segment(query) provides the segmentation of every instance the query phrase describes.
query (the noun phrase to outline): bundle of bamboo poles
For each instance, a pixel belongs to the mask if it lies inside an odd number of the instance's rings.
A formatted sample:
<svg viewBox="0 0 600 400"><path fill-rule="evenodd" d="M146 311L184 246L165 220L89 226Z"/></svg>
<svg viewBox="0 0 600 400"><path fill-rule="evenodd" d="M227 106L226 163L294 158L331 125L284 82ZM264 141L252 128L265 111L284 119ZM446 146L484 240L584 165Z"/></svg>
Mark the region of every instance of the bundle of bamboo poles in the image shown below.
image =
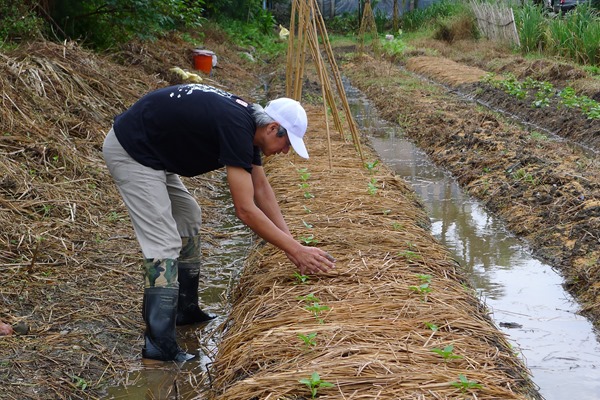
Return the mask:
<svg viewBox="0 0 600 400"><path fill-rule="evenodd" d="M428 220L423 208L407 185L382 165L367 169L356 157L354 148L340 139L333 140L331 145L335 153L333 169L329 167L327 141L320 133L324 129L323 114L310 110L311 132L307 140L311 157L309 161L289 156L276 156L267 162L266 167L293 235L303 241L313 243L332 254L337 260L337 269L325 275L301 277L282 252L269 245L257 245L247 262L239 283L233 294L231 315L222 326L224 337L212 368L212 399L303 399L316 395L324 399L399 399L440 398L516 399L537 397L526 368L514 355L504 336L492 323L450 254L428 232Z"/></svg>
<svg viewBox="0 0 600 400"><path fill-rule="evenodd" d="M350 110L341 78L329 40L325 24L318 6L315 0L293 0L292 7L288 43L288 47L286 67L286 95L297 100L302 98L302 84L305 71L306 49L309 46L317 75L321 84L325 119L325 137L330 138L330 130L327 115L329 111L332 115L335 127L342 137L345 129L343 125L335 99L336 94L338 96L350 131L352 139L360 158L364 160L358 130ZM331 167L333 154L329 146L329 162ZM320 38L326 57L322 56ZM331 83L331 78L335 84L335 91Z"/></svg>

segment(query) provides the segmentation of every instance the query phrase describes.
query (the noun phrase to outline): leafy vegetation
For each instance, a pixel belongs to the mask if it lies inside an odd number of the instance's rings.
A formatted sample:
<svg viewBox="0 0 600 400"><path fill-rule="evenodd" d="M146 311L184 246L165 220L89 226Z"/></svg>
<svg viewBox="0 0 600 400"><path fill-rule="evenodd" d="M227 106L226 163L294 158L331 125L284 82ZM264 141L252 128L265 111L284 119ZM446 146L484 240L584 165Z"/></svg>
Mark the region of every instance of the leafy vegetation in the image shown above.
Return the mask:
<svg viewBox="0 0 600 400"><path fill-rule="evenodd" d="M0 0L0 15L2 15L2 19L0 23L0 42L16 42L31 39L38 37L43 26L43 19L38 16L35 11L35 4L28 2L17 2L13 0Z"/></svg>
<svg viewBox="0 0 600 400"><path fill-rule="evenodd" d="M259 54L274 55L284 50L287 42L275 39L276 21L271 11L263 8L262 0L61 0L42 4L29 0L19 2L0 0L0 13L3 17L0 27L0 41L4 47L45 35L50 38L78 40L93 48L106 49L133 39L152 40L172 30L201 32L199 28L209 18L219 24L240 47L254 47ZM570 12L556 16L534 2L514 2L513 7L523 54L539 53L570 58L579 63L597 68L600 63L600 19L599 14L600 0L580 5ZM379 33L391 33L397 37L382 42L384 51L390 56L399 56L410 49L400 37L403 32L424 32L441 40L451 41L457 37L477 37L477 32L472 32L474 21L469 3L453 0L440 0L424 8L417 8L401 15L401 30L393 27L392 17L376 10L374 16ZM360 15L355 12L335 16L326 21L329 32L353 36L360 28ZM283 4L283 0L273 0L272 5Z"/></svg>
<svg viewBox="0 0 600 400"><path fill-rule="evenodd" d="M313 372L309 378L300 379L299 382L305 385L309 388L311 394L311 398L316 398L318 394L319 389L324 388L329 388L334 387L334 385L321 379L319 374L317 372Z"/></svg>
<svg viewBox="0 0 600 400"><path fill-rule="evenodd" d="M557 101L559 107L574 108L578 109L589 119L600 119L600 103L586 96L577 95L573 89L569 87L563 89L559 91L550 82L543 82L528 78L523 81L519 81L513 74L507 74L502 79L498 79L494 74L488 74L483 79L483 81L495 87L520 100L524 100L528 98L533 98L530 106L539 108L548 106L552 100Z"/></svg>
<svg viewBox="0 0 600 400"><path fill-rule="evenodd" d="M549 15L539 6L535 6L527 3L523 7L515 9L515 18L518 26L522 54L542 52L550 55L565 56L578 63L598 66L600 62L600 49L598 45L600 41L600 18L597 7L592 7L589 3L584 3L564 15Z"/></svg>
<svg viewBox="0 0 600 400"><path fill-rule="evenodd" d="M443 0L434 3L430 6L422 9L419 8L402 15L402 25L404 30L411 31L416 31L424 28L427 29L433 23L435 24L447 18L466 13L471 13L467 2L460 2L452 0Z"/></svg>
<svg viewBox="0 0 600 400"><path fill-rule="evenodd" d="M118 0L86 0L82 1L68 0L58 0L48 12L51 17L59 38L66 38L80 40L92 47L103 49L136 38L151 40L168 31L196 28L201 25L204 0L136 0L132 1Z"/></svg>

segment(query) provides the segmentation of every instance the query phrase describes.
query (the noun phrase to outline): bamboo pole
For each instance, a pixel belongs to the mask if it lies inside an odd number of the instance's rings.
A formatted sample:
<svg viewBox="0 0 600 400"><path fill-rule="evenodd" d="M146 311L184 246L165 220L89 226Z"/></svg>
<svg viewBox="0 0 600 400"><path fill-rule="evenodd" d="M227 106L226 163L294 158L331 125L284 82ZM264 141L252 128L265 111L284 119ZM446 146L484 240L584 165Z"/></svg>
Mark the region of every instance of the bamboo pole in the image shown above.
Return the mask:
<svg viewBox="0 0 600 400"><path fill-rule="evenodd" d="M364 161L364 158L360 141L359 132L349 107L347 98L343 83L341 79L341 74L337 65L331 46L325 24L321 14L319 13L317 19L326 52L328 56L328 60L331 67L337 90L342 102L349 128L355 145L362 161ZM341 129L339 133L343 135L343 131Z"/></svg>
<svg viewBox="0 0 600 400"><path fill-rule="evenodd" d="M307 2L303 0L300 4L299 19L298 29L299 29L298 49L296 56L297 73L295 79L294 93L293 98L299 101L301 99L302 91L302 79L304 75L305 60L305 56L307 41L306 28L310 17L310 13Z"/></svg>
<svg viewBox="0 0 600 400"><path fill-rule="evenodd" d="M321 84L321 88L323 100L324 117L326 130L329 166L330 170L333 168L332 151L327 105L327 97L326 92L331 92L331 88L326 90L325 82L329 82L326 76L326 69L319 48L316 19L315 3L311 2L312 13L313 17L311 21L311 30L312 36L310 42L312 44L311 49L315 60L317 64L317 70ZM334 104L331 108L337 115L337 110Z"/></svg>
<svg viewBox="0 0 600 400"><path fill-rule="evenodd" d="M353 141L361 159L364 163L364 158L360 141L360 137L349 106L339 71L331 47L325 25L316 0L295 0L293 6L291 28L295 28L294 19L298 14L297 31L290 35L291 42L288 47L286 74L286 92L289 96L300 101L302 94L302 80L304 72L306 45L310 46L310 49L321 85L324 102L328 141L330 137L327 104L329 105L336 127L340 133L341 138L344 139L344 128L340 118L327 68L320 51L319 34L321 35L338 93L341 100Z"/></svg>
<svg viewBox="0 0 600 400"><path fill-rule="evenodd" d="M296 27L295 29L296 19L297 5L299 0L293 0L292 3L292 7L290 23L288 41L288 52L286 56L286 97L292 97L292 91L294 75L294 66L293 59L294 53L295 35Z"/></svg>

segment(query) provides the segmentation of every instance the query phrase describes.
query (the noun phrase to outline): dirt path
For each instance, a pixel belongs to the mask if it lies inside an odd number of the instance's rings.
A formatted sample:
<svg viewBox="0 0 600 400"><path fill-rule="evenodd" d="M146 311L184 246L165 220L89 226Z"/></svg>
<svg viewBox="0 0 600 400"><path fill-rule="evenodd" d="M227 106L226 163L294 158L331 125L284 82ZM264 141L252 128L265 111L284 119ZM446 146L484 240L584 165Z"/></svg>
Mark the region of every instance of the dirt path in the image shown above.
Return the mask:
<svg viewBox="0 0 600 400"><path fill-rule="evenodd" d="M600 128L600 120L589 120L574 110L558 109L554 103L542 110L531 107L531 101L511 99L506 93L476 81L487 72L480 68L464 65L442 57L410 57L404 65L394 64L364 55L358 59L348 58L342 63L342 70L376 105L384 118L400 124L407 135L429 154L434 161L450 171L470 194L480 199L487 207L505 220L510 230L524 238L535 253L560 270L565 277L567 286L583 305L582 312L593 319L597 326L600 313L600 165L597 153L582 150L571 143L578 142L597 152ZM495 110L504 110L504 114L481 107L466 96L486 102ZM427 82L423 78L430 79L443 85Z"/></svg>

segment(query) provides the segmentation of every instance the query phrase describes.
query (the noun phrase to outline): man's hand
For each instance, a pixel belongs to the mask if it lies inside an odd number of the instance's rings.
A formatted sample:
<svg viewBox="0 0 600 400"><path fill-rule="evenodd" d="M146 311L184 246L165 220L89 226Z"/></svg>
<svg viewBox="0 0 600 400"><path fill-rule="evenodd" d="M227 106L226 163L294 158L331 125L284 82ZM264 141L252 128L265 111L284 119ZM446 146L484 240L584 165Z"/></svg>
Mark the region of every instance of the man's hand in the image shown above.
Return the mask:
<svg viewBox="0 0 600 400"><path fill-rule="evenodd" d="M328 253L318 248L304 246L300 246L299 251L293 254L289 253L286 253L287 257L297 266L301 274L313 274L323 272L327 272L334 268L335 268L335 259Z"/></svg>

